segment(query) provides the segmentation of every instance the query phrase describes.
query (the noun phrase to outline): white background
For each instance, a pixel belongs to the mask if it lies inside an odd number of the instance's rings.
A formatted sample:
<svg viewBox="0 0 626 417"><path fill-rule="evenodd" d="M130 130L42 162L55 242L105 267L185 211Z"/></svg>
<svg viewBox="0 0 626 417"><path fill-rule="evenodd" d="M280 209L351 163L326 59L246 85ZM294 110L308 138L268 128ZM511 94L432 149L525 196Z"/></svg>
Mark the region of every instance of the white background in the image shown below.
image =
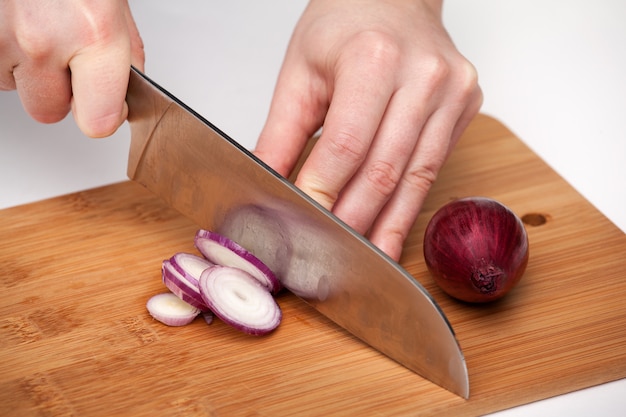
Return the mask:
<svg viewBox="0 0 626 417"><path fill-rule="evenodd" d="M620 228L626 230L626 77L626 2L619 0L582 1L578 0L448 0L444 6L446 26L458 47L477 67L485 97L482 111L499 119ZM302 0L247 1L169 0L131 0L131 5L146 47L146 73L243 145L252 149L266 117L274 85L291 32L306 3ZM95 140L84 138L70 118L53 125L36 124L24 113L15 92L0 93L0 209L124 180L130 133L126 124L111 138ZM626 407L626 379L502 412L497 416L622 416Z"/></svg>

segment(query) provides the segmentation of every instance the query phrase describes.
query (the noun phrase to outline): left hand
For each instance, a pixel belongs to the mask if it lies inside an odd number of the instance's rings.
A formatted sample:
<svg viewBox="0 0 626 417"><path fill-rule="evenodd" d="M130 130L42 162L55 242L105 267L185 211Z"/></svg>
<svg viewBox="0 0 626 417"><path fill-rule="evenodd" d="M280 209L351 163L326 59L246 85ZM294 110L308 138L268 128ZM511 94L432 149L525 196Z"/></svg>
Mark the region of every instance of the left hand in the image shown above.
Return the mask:
<svg viewBox="0 0 626 417"><path fill-rule="evenodd" d="M279 76L267 121L257 144L256 155L284 176L289 175L309 138L323 125L321 137L299 172L295 185L332 212L394 259L399 260L405 240L438 173L461 134L480 108L482 97L474 67L457 51L441 22L441 0L311 0L294 32Z"/></svg>

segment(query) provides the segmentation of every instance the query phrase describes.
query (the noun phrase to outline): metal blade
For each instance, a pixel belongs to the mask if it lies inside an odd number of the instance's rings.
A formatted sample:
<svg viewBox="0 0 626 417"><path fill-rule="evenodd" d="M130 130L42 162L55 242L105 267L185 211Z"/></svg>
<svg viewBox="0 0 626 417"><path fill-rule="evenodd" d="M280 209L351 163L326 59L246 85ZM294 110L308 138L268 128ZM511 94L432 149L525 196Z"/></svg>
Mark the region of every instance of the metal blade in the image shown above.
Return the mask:
<svg viewBox="0 0 626 417"><path fill-rule="evenodd" d="M214 126L145 76L133 68L127 96L132 137L127 176L142 184L201 227L224 234L248 249L272 268L286 287L324 315L368 344L418 374L464 398L469 397L469 383L465 360L450 324L436 303L422 286L402 267Z"/></svg>

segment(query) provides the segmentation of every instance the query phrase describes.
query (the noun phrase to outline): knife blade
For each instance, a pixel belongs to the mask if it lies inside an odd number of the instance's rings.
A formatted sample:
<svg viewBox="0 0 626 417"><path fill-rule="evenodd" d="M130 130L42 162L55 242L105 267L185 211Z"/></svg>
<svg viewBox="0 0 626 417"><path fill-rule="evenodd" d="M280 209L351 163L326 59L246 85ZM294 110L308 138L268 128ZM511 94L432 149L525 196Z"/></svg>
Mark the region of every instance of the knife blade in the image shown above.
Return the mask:
<svg viewBox="0 0 626 417"><path fill-rule="evenodd" d="M464 398L469 398L469 380L465 359L450 323L432 297L407 271L347 225L257 158L238 143L135 68L131 68L127 98L131 136L128 169L128 177L146 187L199 226L225 235L245 247L274 270L284 286L331 320L377 350L419 375Z"/></svg>

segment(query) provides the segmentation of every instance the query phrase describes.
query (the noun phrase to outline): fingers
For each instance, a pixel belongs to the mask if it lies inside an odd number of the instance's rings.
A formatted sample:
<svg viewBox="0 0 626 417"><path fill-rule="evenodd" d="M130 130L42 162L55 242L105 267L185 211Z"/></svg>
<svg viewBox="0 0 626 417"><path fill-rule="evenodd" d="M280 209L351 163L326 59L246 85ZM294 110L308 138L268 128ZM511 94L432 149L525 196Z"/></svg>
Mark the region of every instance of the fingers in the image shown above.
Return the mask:
<svg viewBox="0 0 626 417"><path fill-rule="evenodd" d="M482 99L474 68L463 60L451 63L438 60L424 61L421 70L410 73L394 71L401 57L394 48L383 40L376 45L366 34L355 43L367 44L367 48L355 46L345 48L336 66L326 73L313 71L305 65L299 68L287 59L280 76L268 119L256 151L259 157L285 176L292 169L306 141L321 123L329 101L321 137L302 167L296 181L296 185L397 261L400 257L403 244L439 171L459 136L479 109Z"/></svg>
<svg viewBox="0 0 626 417"><path fill-rule="evenodd" d="M127 116L128 110L125 99L131 64L131 30L137 31L135 27L128 28L129 11L127 6L120 8L115 8L105 11L106 19L92 18L92 30L98 41L88 44L83 48L79 49L70 60L68 64L72 74L71 80L73 97L72 102L72 111L77 124L84 133L91 137L102 137L111 135L123 123Z"/></svg>
<svg viewBox="0 0 626 417"><path fill-rule="evenodd" d="M71 109L79 127L87 136L100 137L111 135L127 117L125 98L131 62L142 70L144 61L143 46L126 0L99 2L81 2L63 1L52 3L33 0L28 2L7 2L2 11L0 32L0 89L17 89L25 110L35 119L41 122L50 123L63 119Z"/></svg>
<svg viewBox="0 0 626 417"><path fill-rule="evenodd" d="M439 172L462 133L479 110L483 99L482 92L476 84L464 102L470 103L465 107L461 107L452 112L448 109L441 109L437 111L429 118L421 132L419 140L405 171L392 196L378 214L368 234L370 241L395 260L399 260L406 239ZM443 150L441 144L447 144Z"/></svg>
<svg viewBox="0 0 626 417"><path fill-rule="evenodd" d="M117 47L104 50L87 50L72 58L69 64L72 74L71 80L73 96L72 101L72 111L77 125L88 137L103 137L111 135L122 124L126 118L128 110L125 101L126 91L128 84L130 65L130 47L123 44Z"/></svg>
<svg viewBox="0 0 626 417"><path fill-rule="evenodd" d="M446 155L440 149L441 144L449 135L452 129L446 117L442 117L441 112L432 115L427 122L422 131L416 147L406 168L391 198L379 213L369 232L368 236L371 242L394 259L399 259L403 243L407 236L437 175L445 160Z"/></svg>
<svg viewBox="0 0 626 417"><path fill-rule="evenodd" d="M394 192L403 175L410 158L413 153L421 130L424 123L424 114L428 113L423 109L414 108L406 103L411 103L414 95L413 91L405 89L395 93L385 111L385 115L379 127L365 160L341 192L340 197L333 208L333 212L361 234L365 234L371 226L375 218Z"/></svg>
<svg viewBox="0 0 626 417"><path fill-rule="evenodd" d="M343 68L340 62L335 76L331 102L325 121L321 137L301 169L295 184L314 199L329 210L333 208L342 190L365 160L388 103L393 92L394 82L393 78L387 76L389 67L393 64L393 60L381 51L376 51L367 60L359 57L347 56ZM351 48L349 54L363 54L364 48ZM358 66L353 63L363 64Z"/></svg>
<svg viewBox="0 0 626 417"><path fill-rule="evenodd" d="M27 2L3 4L0 31L0 63L2 71L0 83L3 89L17 89L24 108L35 120L46 123L57 122L66 116L70 108L71 89L69 82L69 73L63 59L54 52L54 35L44 23L47 17L41 6Z"/></svg>
<svg viewBox="0 0 626 417"><path fill-rule="evenodd" d="M287 58L279 76L274 93L267 120L258 140L254 154L283 176L288 176L295 165L307 141L322 124L328 103L324 98L324 87L317 77L305 67L296 62L292 62Z"/></svg>
<svg viewBox="0 0 626 417"><path fill-rule="evenodd" d="M40 68L36 66L19 65L13 69L13 76L16 88L24 109L34 119L43 123L54 123L60 121L67 115L70 110L70 101L72 94L70 83L70 76L69 71L61 65L56 66L49 68Z"/></svg>

